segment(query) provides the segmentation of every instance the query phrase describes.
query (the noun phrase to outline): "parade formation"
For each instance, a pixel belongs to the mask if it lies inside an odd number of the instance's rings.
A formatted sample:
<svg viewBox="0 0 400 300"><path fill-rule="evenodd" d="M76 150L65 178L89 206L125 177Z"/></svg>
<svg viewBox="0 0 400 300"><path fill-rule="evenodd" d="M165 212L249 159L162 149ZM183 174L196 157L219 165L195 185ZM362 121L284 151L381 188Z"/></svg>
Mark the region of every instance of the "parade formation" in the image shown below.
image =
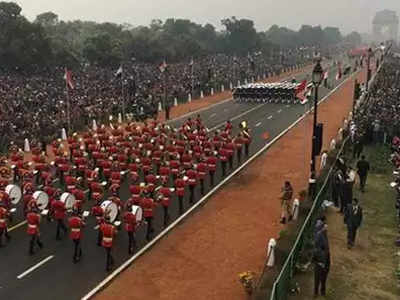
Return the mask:
<svg viewBox="0 0 400 300"><path fill-rule="evenodd" d="M94 126L93 130L79 135L75 133L65 141L59 139L52 142L50 151L42 151L40 144L32 148L32 162L27 162L21 149L11 146L9 158L3 157L1 161L4 174L11 178L1 180L0 205L0 245L4 245L3 234L10 244L10 236L7 231L8 223L22 217L26 219L27 233L29 240L28 253L32 255L44 246L41 240L41 226L55 226L57 241L68 232L74 244L73 262L77 263L81 258L83 251L80 244L86 220L93 217L96 221L97 245L105 248L107 257L106 269L111 270L113 264L112 249L114 238L118 231L125 230L128 236L128 253L132 254L136 251L135 232L138 226L146 226L146 237L149 242L153 237L153 218L155 206L162 206L164 213L164 228L169 224L169 208L174 193L178 198L180 215L185 212L183 199L188 191L189 203L193 204L196 200L196 189L203 196L206 183L214 185L214 174L221 164L222 177L226 175L227 168L232 169L235 155L239 164L244 155L248 156L252 138L245 122L241 126L239 132L234 136L231 122L227 122L225 128L211 135L199 115L194 119L189 118L177 129L155 122L144 123L141 127L137 122L125 125L111 124L110 128ZM129 186L130 199L121 199L120 190L123 185Z"/></svg>

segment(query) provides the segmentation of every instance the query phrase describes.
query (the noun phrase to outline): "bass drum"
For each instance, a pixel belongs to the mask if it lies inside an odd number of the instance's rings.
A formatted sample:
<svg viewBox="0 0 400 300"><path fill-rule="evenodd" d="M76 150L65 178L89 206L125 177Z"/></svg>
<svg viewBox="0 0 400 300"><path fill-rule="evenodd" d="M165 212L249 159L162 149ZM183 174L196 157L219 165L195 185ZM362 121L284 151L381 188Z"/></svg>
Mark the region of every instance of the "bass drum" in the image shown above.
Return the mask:
<svg viewBox="0 0 400 300"><path fill-rule="evenodd" d="M66 192L65 192L61 195L60 200L61 201L64 203L67 210L72 210L75 203L76 199L74 195Z"/></svg>
<svg viewBox="0 0 400 300"><path fill-rule="evenodd" d="M18 204L21 199L22 195L21 189L17 185L9 184L11 185L7 185L5 189L6 192L9 196L12 204L14 205Z"/></svg>
<svg viewBox="0 0 400 300"><path fill-rule="evenodd" d="M47 194L45 192L41 191L37 191L32 194L34 195L32 195L36 202L38 207L41 211L47 208L49 202L49 198Z"/></svg>
<svg viewBox="0 0 400 300"><path fill-rule="evenodd" d="M102 210L103 209L105 217L106 216L108 215L110 217L110 221L112 224L116 220L118 213L118 209L117 205L113 202L109 200L105 200L101 205Z"/></svg>
<svg viewBox="0 0 400 300"><path fill-rule="evenodd" d="M137 206L133 205L132 208L132 212L136 217L136 222L141 222L143 217L143 211L141 207L139 206Z"/></svg>

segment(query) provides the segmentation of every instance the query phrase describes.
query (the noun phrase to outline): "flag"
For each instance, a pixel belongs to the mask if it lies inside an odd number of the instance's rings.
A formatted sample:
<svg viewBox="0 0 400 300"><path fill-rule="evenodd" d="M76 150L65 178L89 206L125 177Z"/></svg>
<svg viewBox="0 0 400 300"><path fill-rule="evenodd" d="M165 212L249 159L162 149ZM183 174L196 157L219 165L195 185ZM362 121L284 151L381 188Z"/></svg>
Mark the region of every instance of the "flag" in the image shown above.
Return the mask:
<svg viewBox="0 0 400 300"><path fill-rule="evenodd" d="M194 64L194 61L192 56L190 63L188 64L191 66L195 65Z"/></svg>
<svg viewBox="0 0 400 300"><path fill-rule="evenodd" d="M323 80L328 79L329 74L328 71L326 71L325 70L324 75L323 79L325 79Z"/></svg>
<svg viewBox="0 0 400 300"><path fill-rule="evenodd" d="M67 68L65 68L64 80L66 81L67 87L68 85L70 89L74 89L74 84L72 78L72 73L70 70L69 72Z"/></svg>
<svg viewBox="0 0 400 300"><path fill-rule="evenodd" d="M336 76L336 80L340 80L342 78L342 74L341 63L338 63L338 72Z"/></svg>
<svg viewBox="0 0 400 300"><path fill-rule="evenodd" d="M296 97L297 95L305 90L307 85L307 80L303 80L298 86L296 89L295 93Z"/></svg>
<svg viewBox="0 0 400 300"><path fill-rule="evenodd" d="M159 66L160 72L164 73L166 70L168 65L167 64L165 60L164 60L162 64Z"/></svg>
<svg viewBox="0 0 400 300"><path fill-rule="evenodd" d="M123 72L123 68L122 65L121 65L115 74L115 77L122 77Z"/></svg>

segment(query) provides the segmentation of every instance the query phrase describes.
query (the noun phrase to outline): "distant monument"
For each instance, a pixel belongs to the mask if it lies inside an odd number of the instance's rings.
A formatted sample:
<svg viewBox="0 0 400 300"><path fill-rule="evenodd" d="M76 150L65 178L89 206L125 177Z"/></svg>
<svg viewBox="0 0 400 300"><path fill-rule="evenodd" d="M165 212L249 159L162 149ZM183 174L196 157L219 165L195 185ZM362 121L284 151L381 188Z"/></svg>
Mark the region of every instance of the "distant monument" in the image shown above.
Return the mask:
<svg viewBox="0 0 400 300"><path fill-rule="evenodd" d="M398 38L399 19L395 11L388 10L384 10L376 13L376 14L373 20L373 40L379 43L388 40L393 40L397 42Z"/></svg>

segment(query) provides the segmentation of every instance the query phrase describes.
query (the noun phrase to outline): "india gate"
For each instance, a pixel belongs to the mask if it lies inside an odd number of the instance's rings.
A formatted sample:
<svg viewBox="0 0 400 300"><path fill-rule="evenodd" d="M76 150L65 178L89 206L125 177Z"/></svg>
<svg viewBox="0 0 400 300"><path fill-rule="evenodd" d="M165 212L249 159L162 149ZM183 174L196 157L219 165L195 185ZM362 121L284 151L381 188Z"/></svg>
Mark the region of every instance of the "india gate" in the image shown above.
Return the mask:
<svg viewBox="0 0 400 300"><path fill-rule="evenodd" d="M382 42L388 40L393 40L397 42L398 38L399 19L395 11L388 10L384 10L376 13L376 14L373 20L373 39L377 42Z"/></svg>

